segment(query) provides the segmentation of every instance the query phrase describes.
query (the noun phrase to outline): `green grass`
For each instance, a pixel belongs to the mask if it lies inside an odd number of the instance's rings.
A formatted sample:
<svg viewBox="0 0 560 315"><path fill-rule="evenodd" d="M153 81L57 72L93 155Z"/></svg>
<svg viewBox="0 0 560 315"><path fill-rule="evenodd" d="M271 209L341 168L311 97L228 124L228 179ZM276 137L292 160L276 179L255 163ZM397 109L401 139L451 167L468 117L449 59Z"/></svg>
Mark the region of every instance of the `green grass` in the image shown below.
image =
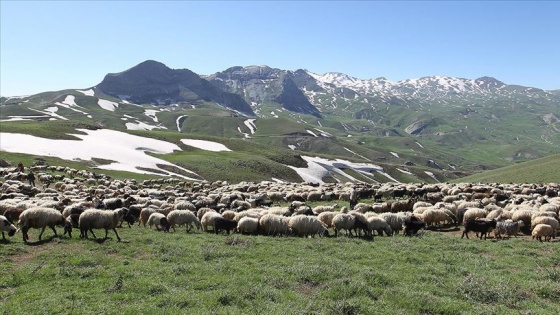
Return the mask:
<svg viewBox="0 0 560 315"><path fill-rule="evenodd" d="M45 231L45 241L35 246L23 245L20 234L1 244L0 253L3 263L0 280L0 301L4 314L81 314L92 313L115 314L160 314L164 313L189 314L507 314L557 314L560 304L560 268L554 248L559 243L543 243L517 239L499 242L461 239L457 236L427 232L421 237L377 237L374 242L343 237L335 238L313 238L219 235L198 232L186 234L183 229L175 233L163 233L135 226L118 230L124 242L117 243L114 236L103 242L73 238L51 238L52 231ZM32 241L37 240L38 232L32 229L30 236ZM123 285L116 285L120 277Z"/></svg>
<svg viewBox="0 0 560 315"><path fill-rule="evenodd" d="M461 178L455 181L457 182L493 182L516 183L545 183L558 182L560 179L560 154L558 154L535 160L520 163L497 169L476 174L471 176Z"/></svg>

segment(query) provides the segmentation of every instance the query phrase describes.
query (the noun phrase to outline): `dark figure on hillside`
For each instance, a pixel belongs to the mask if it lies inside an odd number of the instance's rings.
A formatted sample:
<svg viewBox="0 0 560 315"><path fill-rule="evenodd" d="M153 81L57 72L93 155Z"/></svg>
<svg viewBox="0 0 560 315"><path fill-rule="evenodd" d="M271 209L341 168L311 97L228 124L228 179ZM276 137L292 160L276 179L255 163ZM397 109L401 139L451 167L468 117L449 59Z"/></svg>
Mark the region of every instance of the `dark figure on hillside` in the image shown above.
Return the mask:
<svg viewBox="0 0 560 315"><path fill-rule="evenodd" d="M35 186L34 180L35 182L35 177L32 171L31 170L27 176L29 183L31 186Z"/></svg>
<svg viewBox="0 0 560 315"><path fill-rule="evenodd" d="M18 170L23 173L24 171L24 166L22 162L19 162L18 166Z"/></svg>
<svg viewBox="0 0 560 315"><path fill-rule="evenodd" d="M349 207L350 205L350 210L353 210L355 205L358 203L358 193L354 187L352 187L350 191L349 197L350 201Z"/></svg>

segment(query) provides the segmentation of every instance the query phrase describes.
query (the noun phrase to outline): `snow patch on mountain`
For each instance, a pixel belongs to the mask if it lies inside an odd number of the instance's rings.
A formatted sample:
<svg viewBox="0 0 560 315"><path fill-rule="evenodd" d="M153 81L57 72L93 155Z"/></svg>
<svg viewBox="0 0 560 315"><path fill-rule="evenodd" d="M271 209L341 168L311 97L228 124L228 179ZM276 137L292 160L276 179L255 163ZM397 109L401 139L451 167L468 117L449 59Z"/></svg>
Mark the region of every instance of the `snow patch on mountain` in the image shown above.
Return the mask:
<svg viewBox="0 0 560 315"><path fill-rule="evenodd" d="M107 100L101 99L98 100L98 105L102 108L109 111L116 111L114 110L118 107L118 103Z"/></svg>
<svg viewBox="0 0 560 315"><path fill-rule="evenodd" d="M224 145L216 142L208 141L204 140L188 139L181 139L180 141L186 145L194 147L200 149L208 151L220 152L221 151L232 151Z"/></svg>
<svg viewBox="0 0 560 315"><path fill-rule="evenodd" d="M87 96L94 96L94 90L92 89L88 89L90 90L75 90L78 92L82 93Z"/></svg>

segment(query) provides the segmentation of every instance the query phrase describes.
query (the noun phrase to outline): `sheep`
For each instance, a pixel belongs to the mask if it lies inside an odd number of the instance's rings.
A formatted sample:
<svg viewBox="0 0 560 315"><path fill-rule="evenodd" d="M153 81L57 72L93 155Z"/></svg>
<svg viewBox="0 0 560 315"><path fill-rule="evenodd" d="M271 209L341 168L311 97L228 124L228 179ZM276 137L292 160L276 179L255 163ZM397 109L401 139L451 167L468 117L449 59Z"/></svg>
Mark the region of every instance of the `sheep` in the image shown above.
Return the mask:
<svg viewBox="0 0 560 315"><path fill-rule="evenodd" d="M165 215L161 213L155 212L150 215L148 220L148 224L151 230L152 225L156 225L155 226L158 231L160 225L161 227L164 232L168 232L170 227L170 225Z"/></svg>
<svg viewBox="0 0 560 315"><path fill-rule="evenodd" d="M226 230L227 234L230 234L230 230L233 230L237 228L237 221L227 219L219 217L217 217L214 221L214 228L215 234L218 234L221 229Z"/></svg>
<svg viewBox="0 0 560 315"><path fill-rule="evenodd" d="M210 208L204 207L201 208L200 207L196 213L197 214L197 218L201 221L202 221L202 217L208 212L216 212L216 210Z"/></svg>
<svg viewBox="0 0 560 315"><path fill-rule="evenodd" d="M532 218L533 211L528 209L521 209L514 212L513 213L511 218L513 221L517 221L521 220L524 222L524 226L522 230L524 234L530 234L530 230Z"/></svg>
<svg viewBox="0 0 560 315"><path fill-rule="evenodd" d="M413 206L416 200L413 198L409 199L405 201L405 200L394 201L391 205L391 212L395 213L400 212L405 212L412 211Z"/></svg>
<svg viewBox="0 0 560 315"><path fill-rule="evenodd" d="M403 233L405 236L409 236L416 235L420 229L424 228L426 227L426 223L417 219L417 218L413 216L409 218L408 218L403 221L402 230L403 228Z"/></svg>
<svg viewBox="0 0 560 315"><path fill-rule="evenodd" d="M167 215L167 219L171 228L175 231L175 225L179 226L185 224L186 226L186 232L188 233L192 227L193 223L199 231L202 227L200 221L192 211L188 210L173 210Z"/></svg>
<svg viewBox="0 0 560 315"><path fill-rule="evenodd" d="M261 217L261 211L257 210L259 209L254 209L238 212L234 218L234 220L239 222L243 217L248 217L255 218L257 219Z"/></svg>
<svg viewBox="0 0 560 315"><path fill-rule="evenodd" d="M214 222L217 217L218 218L222 218L221 214L218 213L214 211L215 212L207 211L202 217L201 222L201 226L203 231L207 231L208 227L211 226L215 231Z"/></svg>
<svg viewBox="0 0 560 315"><path fill-rule="evenodd" d="M560 224L558 220L552 217L548 217L540 216L535 218L535 219L531 221L531 229L534 229L535 226L539 224L546 224L551 226L554 231L554 237L558 231L559 229L560 231Z"/></svg>
<svg viewBox="0 0 560 315"><path fill-rule="evenodd" d="M310 236L314 237L314 235L318 234L321 236L328 236L328 231L326 226L320 221L316 217L312 216L298 215L290 218L288 223L293 232L298 235L303 236Z"/></svg>
<svg viewBox="0 0 560 315"><path fill-rule="evenodd" d="M342 230L346 230L347 234L348 235L353 236L351 230L353 229L355 222L356 218L352 215L351 214L339 213L333 217L332 224L334 228L335 232L335 236L338 236L338 231L344 229Z"/></svg>
<svg viewBox="0 0 560 315"><path fill-rule="evenodd" d="M349 212L348 213L355 217L353 230L355 231L358 236L361 236L360 231L361 230L363 230L366 235L368 234L368 223L367 219L364 214L359 212L355 210L353 210Z"/></svg>
<svg viewBox="0 0 560 315"><path fill-rule="evenodd" d="M330 206L317 206L313 208L312 207L312 212L316 215L317 215L323 212L331 212L340 207L339 206L338 204L334 204Z"/></svg>
<svg viewBox="0 0 560 315"><path fill-rule="evenodd" d="M234 220L237 214L238 213L230 210L226 210L221 213L222 217L229 220Z"/></svg>
<svg viewBox="0 0 560 315"><path fill-rule="evenodd" d="M482 233L480 234L480 238L481 240L484 235L484 239L486 239L487 233L491 231L492 229L496 228L497 221L495 220L488 220L490 221L482 220L468 219L465 223L463 233L461 237L462 239L465 235L466 236L468 240L468 232L473 231Z"/></svg>
<svg viewBox="0 0 560 315"><path fill-rule="evenodd" d="M365 203L357 203L353 208L354 211L357 211L361 213L372 212L374 211L373 206Z"/></svg>
<svg viewBox="0 0 560 315"><path fill-rule="evenodd" d="M369 232L376 231L380 236L385 232L387 236L393 235L393 231L389 224L382 218L378 216L372 216L367 219L368 225L368 230Z"/></svg>
<svg viewBox="0 0 560 315"><path fill-rule="evenodd" d="M389 225L393 231L393 232L398 234L398 233L402 228L403 225L406 218L402 213L392 213L386 212L388 213L380 213L379 217L385 220Z"/></svg>
<svg viewBox="0 0 560 315"><path fill-rule="evenodd" d="M256 234L258 231L259 225L259 221L257 218L247 217L243 217L238 221L237 228L237 232L240 233L245 234L243 233Z"/></svg>
<svg viewBox="0 0 560 315"><path fill-rule="evenodd" d="M29 238L27 233L30 228L41 228L41 231L39 235L39 240L41 240L43 232L47 226L51 228L56 236L58 235L54 227L57 225L64 227L65 234L71 231L71 225L68 225L65 219L59 211L55 209L43 207L33 207L23 211L20 216L18 225L22 231L24 243L27 243Z"/></svg>
<svg viewBox="0 0 560 315"><path fill-rule="evenodd" d="M6 240L4 232L8 232L8 236L13 237L17 229L13 224L9 222L7 218L4 216L0 215L0 230L2 233L2 239L5 240Z"/></svg>
<svg viewBox="0 0 560 315"><path fill-rule="evenodd" d="M275 235L279 234L281 235L285 235L289 234L291 230L289 224L288 224L290 219L282 216L268 213L264 215L258 219L258 225L261 232L267 235Z"/></svg>
<svg viewBox="0 0 560 315"><path fill-rule="evenodd" d="M332 212L328 211L330 212L323 212L321 213L317 216L318 220L319 220L327 226L327 228L333 227L332 222L332 221L334 217L335 216L341 212Z"/></svg>
<svg viewBox="0 0 560 315"><path fill-rule="evenodd" d="M266 213L272 214L284 216L290 216L293 214L293 210L289 207L272 207L265 211L268 212Z"/></svg>
<svg viewBox="0 0 560 315"><path fill-rule="evenodd" d="M542 237L544 236L545 237L545 241L550 241L550 240L555 234L554 230L550 225L544 224L537 224L533 229L531 235L532 235L532 239L536 239L542 242Z"/></svg>
<svg viewBox="0 0 560 315"><path fill-rule="evenodd" d="M122 207L121 209L111 210L113 211L94 209L88 209L83 212L80 216L78 222L80 230L80 238L88 238L87 232L90 231L92 234L95 239L96 237L92 229L105 229L105 239L108 239L108 230L113 230L119 243L121 239L116 230L117 226L121 220L124 214Z"/></svg>
<svg viewBox="0 0 560 315"><path fill-rule="evenodd" d="M174 204L174 208L176 210L185 210L196 211L196 209L195 205L188 201L185 201Z"/></svg>
<svg viewBox="0 0 560 315"><path fill-rule="evenodd" d="M494 235L496 239L502 238L502 235L507 235L509 239L513 234L516 238L520 230L524 225L524 222L521 220L514 222L510 220L506 220L508 221L500 221L496 223L496 227L494 230Z"/></svg>

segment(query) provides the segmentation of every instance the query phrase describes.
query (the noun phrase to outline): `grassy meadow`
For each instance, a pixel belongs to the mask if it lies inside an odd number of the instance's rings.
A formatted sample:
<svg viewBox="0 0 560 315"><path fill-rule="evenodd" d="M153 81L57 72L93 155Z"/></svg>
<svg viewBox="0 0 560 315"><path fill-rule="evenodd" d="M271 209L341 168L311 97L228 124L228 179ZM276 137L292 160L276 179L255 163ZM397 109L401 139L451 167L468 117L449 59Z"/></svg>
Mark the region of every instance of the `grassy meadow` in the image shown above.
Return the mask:
<svg viewBox="0 0 560 315"><path fill-rule="evenodd" d="M447 233L428 231L417 237L376 237L374 241L343 236L323 238L273 237L232 234L228 236L197 231L187 234L183 228L169 234L136 226L118 229L123 242L118 242L111 231L108 240L54 238L51 231L45 231L44 241L25 245L19 233L0 244L3 267L0 273L0 302L4 314L297 314L557 314L560 307L560 262L558 258L558 242L542 243L521 238L502 241L463 239L455 232ZM30 241L37 241L38 230L31 230ZM104 236L100 230L96 236Z"/></svg>

